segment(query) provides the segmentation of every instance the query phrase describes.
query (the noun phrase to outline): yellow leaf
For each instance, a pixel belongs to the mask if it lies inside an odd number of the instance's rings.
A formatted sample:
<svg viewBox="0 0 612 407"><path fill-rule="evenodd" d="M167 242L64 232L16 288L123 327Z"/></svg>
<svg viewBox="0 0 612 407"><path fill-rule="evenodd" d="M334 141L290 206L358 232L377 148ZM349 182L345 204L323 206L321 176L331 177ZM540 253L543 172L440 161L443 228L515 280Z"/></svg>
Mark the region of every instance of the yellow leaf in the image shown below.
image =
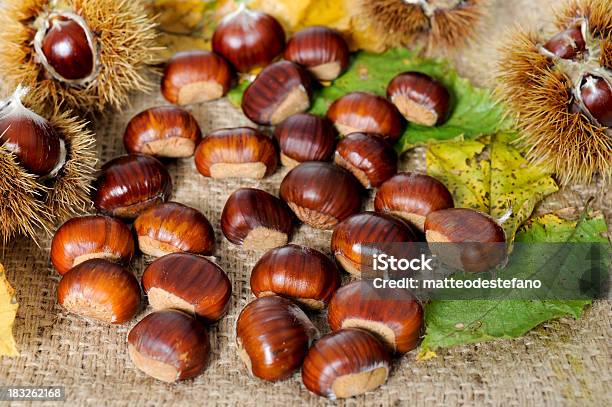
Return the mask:
<svg viewBox="0 0 612 407"><path fill-rule="evenodd" d="M0 263L0 355L13 356L18 356L15 341L12 334L12 329L18 306L16 299L14 295L15 291L10 285L4 272L4 267Z"/></svg>
<svg viewBox="0 0 612 407"><path fill-rule="evenodd" d="M417 360L422 361L428 360L437 357L437 353L429 349L426 349L421 351L417 354Z"/></svg>

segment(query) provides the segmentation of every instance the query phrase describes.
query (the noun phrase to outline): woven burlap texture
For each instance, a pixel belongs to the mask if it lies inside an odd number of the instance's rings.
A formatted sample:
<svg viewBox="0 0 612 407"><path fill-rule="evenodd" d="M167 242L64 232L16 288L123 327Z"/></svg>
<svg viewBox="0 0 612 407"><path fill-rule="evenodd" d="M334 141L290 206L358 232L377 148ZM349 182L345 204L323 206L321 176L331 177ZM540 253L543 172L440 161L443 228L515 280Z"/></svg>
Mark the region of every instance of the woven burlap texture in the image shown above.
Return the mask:
<svg viewBox="0 0 612 407"><path fill-rule="evenodd" d="M197 173L192 158L167 163L174 180L174 199L202 211L214 225L217 239L216 260L232 280L233 295L228 315L209 329L212 348L210 364L204 373L193 380L171 385L155 381L136 369L127 356L126 337L131 327L151 310L145 307L134 320L123 326L107 326L70 315L57 305L55 292L60 277L51 267L49 259L50 238L42 238L39 247L26 239L17 239L4 248L0 258L17 293L20 305L14 329L21 354L19 358L3 358L0 363L0 385L65 386L69 405L248 405L269 406L322 405L329 402L309 393L301 383L299 374L287 381L271 384L250 377L237 356L233 328L238 311L252 298L249 287L250 270L262 253L249 253L228 243L221 234L219 221L224 202L231 192L242 186L257 187L276 194L286 170L281 168L263 181L206 179ZM357 406L372 405L483 405L494 406L611 405L610 345L611 313L609 302L601 301L588 308L581 320L563 319L544 324L522 338L458 347L438 352L438 357L425 361L416 361L416 350L395 362L389 381L377 391L338 404ZM131 107L119 113L111 112L95 120L101 163L124 152L121 134L132 115L145 108L165 103L157 91L151 95L134 95ZM506 2L499 0L492 17L487 20L483 38L498 37L508 23L518 21L528 24L539 16L549 16L549 6L554 1L540 1L536 7L529 1ZM611 194L600 185L571 187L549 198L539 211L572 207L580 210L589 196L596 196L595 208L600 209L611 219ZM246 118L225 100L191 107L204 132L219 128L250 124ZM455 60L459 71L476 83L484 85L491 75L492 47L476 45ZM331 233L301 226L293 237L292 242L310 246L328 253ZM402 168L424 170L424 150L418 149L402 158ZM138 257L131 266L139 278L149 260ZM313 320L324 333L328 330L324 314L313 314Z"/></svg>

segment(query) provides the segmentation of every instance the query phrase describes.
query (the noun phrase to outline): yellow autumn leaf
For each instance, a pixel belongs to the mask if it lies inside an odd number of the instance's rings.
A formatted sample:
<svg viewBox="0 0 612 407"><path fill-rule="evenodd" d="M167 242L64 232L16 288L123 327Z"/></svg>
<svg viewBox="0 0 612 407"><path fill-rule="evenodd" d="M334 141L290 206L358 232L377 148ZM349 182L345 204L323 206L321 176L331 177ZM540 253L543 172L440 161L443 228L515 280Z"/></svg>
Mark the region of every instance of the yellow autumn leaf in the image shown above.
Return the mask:
<svg viewBox="0 0 612 407"><path fill-rule="evenodd" d="M15 291L10 285L7 279L4 271L4 267L0 263L0 355L11 356L18 356L15 341L12 334L12 329L18 306L16 299L14 295Z"/></svg>

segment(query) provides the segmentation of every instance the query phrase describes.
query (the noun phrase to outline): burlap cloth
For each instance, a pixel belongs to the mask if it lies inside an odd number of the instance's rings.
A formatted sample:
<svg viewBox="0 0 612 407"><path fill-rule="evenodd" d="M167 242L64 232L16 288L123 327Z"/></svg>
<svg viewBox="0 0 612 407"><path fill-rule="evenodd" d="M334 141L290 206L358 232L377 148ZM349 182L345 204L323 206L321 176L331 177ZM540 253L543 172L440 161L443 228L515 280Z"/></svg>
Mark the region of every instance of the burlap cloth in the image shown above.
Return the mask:
<svg viewBox="0 0 612 407"><path fill-rule="evenodd" d="M259 256L228 244L220 232L219 221L224 202L230 193L241 186L254 186L276 194L286 170L282 168L263 181L243 180L210 180L198 174L191 159L168 163L174 182L174 199L200 210L214 223L217 240L216 259L232 280L233 294L228 315L209 330L212 347L211 361L205 372L196 379L173 385L160 383L138 371L130 361L126 349L126 336L130 328L151 309L145 309L131 322L123 326L108 326L87 321L63 311L56 303L56 289L59 279L49 262L50 239L44 237L40 247L25 239L17 239L3 249L1 259L17 292L20 305L14 331L21 354L19 358L2 358L0 365L0 385L64 385L70 405L256 405L281 406L326 404L326 400L312 395L302 385L299 376L277 384L266 383L249 376L235 351L233 325L238 312L252 297L249 287L249 273ZM609 302L601 301L588 308L581 320L563 319L544 324L522 338L458 347L438 352L438 358L417 362L415 350L398 360L387 383L375 392L347 401L347 405L490 405L494 406L551 405L612 405L611 346L611 311ZM101 163L124 152L121 136L128 119L141 109L165 103L158 91L150 95L134 95L131 108L99 118L95 121ZM549 18L551 1L512 1L498 0L495 15L486 22L482 37L488 40L498 38L509 23L519 21L527 24L539 17ZM595 208L604 211L609 223L612 218L611 193L600 185L572 187L549 198L539 211L569 207L580 209L589 196L596 196ZM204 132L223 127L248 125L249 121L226 100L192 107ZM457 58L456 63L460 72L478 84L485 84L491 76L493 48L486 41L471 48ZM308 245L329 253L330 231L317 231L302 225L293 236L293 242ZM424 169L423 149L418 149L403 157L402 168ZM131 267L139 278L148 260L139 257ZM328 330L322 313L312 317L323 333Z"/></svg>

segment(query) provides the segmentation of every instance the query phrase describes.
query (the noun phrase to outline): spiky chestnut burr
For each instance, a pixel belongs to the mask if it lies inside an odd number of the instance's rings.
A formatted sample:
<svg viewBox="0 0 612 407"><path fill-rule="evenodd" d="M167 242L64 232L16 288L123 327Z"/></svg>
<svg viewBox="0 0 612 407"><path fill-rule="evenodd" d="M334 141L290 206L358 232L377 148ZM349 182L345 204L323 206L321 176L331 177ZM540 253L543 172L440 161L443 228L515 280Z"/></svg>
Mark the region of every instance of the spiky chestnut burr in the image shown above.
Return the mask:
<svg viewBox="0 0 612 407"><path fill-rule="evenodd" d="M81 110L101 111L108 105L117 108L127 102L129 92L148 90L152 86L146 75L147 66L156 61L156 53L161 50L155 46L154 22L144 12L143 1L103 0L66 0L62 2L51 2L47 0L8 0L3 3L3 11L0 15L0 70L9 86L14 87L21 83L31 88L31 100L37 106L52 107L58 105L64 105Z"/></svg>

